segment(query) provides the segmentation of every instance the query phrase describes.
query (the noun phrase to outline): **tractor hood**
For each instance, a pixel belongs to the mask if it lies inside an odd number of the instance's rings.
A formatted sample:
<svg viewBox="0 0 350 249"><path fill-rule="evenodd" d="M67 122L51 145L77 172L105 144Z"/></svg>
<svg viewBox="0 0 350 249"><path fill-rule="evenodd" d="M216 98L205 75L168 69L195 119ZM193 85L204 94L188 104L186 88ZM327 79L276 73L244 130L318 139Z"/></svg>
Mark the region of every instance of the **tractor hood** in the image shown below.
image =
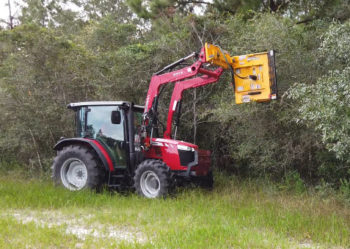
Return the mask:
<svg viewBox="0 0 350 249"><path fill-rule="evenodd" d="M160 138L153 138L151 142L151 145L158 146L162 146L173 145L180 146L178 147L185 146L182 148L189 147L195 149L193 150L198 150L198 146L194 144L182 141L170 139Z"/></svg>

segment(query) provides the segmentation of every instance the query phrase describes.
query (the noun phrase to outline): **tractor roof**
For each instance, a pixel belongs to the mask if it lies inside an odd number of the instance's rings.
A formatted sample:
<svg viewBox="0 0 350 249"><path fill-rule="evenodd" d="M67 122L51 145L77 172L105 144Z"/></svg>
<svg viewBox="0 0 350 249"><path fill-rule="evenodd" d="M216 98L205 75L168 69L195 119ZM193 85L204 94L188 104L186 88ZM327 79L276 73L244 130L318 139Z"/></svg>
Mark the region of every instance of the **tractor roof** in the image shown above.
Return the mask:
<svg viewBox="0 0 350 249"><path fill-rule="evenodd" d="M113 106L127 104L131 105L131 102L125 101L88 101L86 102L77 102L68 104L67 108L72 109L76 109L80 107L87 106ZM134 108L139 109L144 109L144 106L136 105L134 105Z"/></svg>

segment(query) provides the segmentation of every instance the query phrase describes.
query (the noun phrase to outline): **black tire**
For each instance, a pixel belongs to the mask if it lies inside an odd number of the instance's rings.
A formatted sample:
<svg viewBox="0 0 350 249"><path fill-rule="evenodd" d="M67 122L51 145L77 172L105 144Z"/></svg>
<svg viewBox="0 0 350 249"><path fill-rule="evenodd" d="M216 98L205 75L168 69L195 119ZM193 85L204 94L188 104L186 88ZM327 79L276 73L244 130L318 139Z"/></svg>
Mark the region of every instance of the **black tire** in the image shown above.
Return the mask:
<svg viewBox="0 0 350 249"><path fill-rule="evenodd" d="M95 152L84 146L76 145L71 145L62 148L61 150L57 151L57 155L54 159L52 167L53 172L52 176L55 184L58 185L62 185L66 188L73 191L77 190L86 189L90 189L100 191L104 181L105 172L96 156Z"/></svg>
<svg viewBox="0 0 350 249"><path fill-rule="evenodd" d="M172 186L171 181L170 173L169 169L165 163L159 160L144 160L138 167L135 172L134 179L134 187L137 193L142 196L148 198L155 198L166 197L169 193Z"/></svg>
<svg viewBox="0 0 350 249"><path fill-rule="evenodd" d="M212 190L214 185L214 180L212 171L209 171L207 175L208 176L201 177L199 180L198 185L202 188L209 190Z"/></svg>

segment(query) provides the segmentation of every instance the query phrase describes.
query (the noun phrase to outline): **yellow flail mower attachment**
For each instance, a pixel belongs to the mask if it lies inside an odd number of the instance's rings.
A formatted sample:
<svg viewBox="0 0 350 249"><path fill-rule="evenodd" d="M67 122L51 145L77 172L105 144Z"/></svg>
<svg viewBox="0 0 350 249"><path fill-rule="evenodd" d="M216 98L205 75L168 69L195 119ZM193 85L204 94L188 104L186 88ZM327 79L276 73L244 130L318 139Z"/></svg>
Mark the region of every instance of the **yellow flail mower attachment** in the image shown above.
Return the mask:
<svg viewBox="0 0 350 249"><path fill-rule="evenodd" d="M206 43L205 46L206 62L219 66L225 69L231 69L233 76L235 95L235 99L237 104L245 103L253 101L262 102L266 102L277 98L277 87L274 51L272 50L266 52L251 54L236 56L230 56L230 54L219 47L211 44Z"/></svg>

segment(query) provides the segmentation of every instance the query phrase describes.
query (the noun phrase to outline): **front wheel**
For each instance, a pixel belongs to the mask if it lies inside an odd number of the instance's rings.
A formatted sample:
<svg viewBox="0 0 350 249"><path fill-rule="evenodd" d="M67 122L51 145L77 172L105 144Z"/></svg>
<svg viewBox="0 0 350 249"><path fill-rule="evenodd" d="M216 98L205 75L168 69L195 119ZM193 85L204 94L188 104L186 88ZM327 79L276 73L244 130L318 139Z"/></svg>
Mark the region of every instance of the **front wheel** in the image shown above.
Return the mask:
<svg viewBox="0 0 350 249"><path fill-rule="evenodd" d="M150 198L154 198L165 197L169 193L170 187L170 180L171 182L169 171L167 165L161 161L157 160L144 160L138 167L135 172L134 181L134 186L138 194L145 197Z"/></svg>

